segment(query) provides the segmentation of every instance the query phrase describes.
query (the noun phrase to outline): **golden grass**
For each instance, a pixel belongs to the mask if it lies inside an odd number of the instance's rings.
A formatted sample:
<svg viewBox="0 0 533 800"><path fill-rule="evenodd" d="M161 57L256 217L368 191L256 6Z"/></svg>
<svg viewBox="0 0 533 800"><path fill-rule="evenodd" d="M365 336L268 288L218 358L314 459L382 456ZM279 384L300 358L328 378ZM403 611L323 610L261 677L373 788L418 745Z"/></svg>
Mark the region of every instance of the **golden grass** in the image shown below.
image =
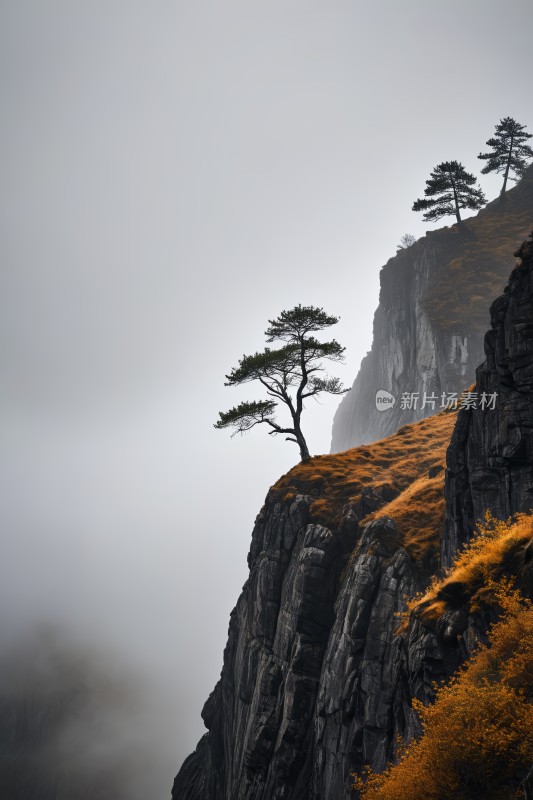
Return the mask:
<svg viewBox="0 0 533 800"><path fill-rule="evenodd" d="M499 521L487 513L484 521L478 525L475 535L469 544L459 551L454 563L442 579L433 581L426 593L408 603L408 612L413 612L425 619L435 619L442 615L454 602L455 597L458 603L467 602L472 613L491 601L493 584L508 573L514 573L516 569L516 558L533 538L533 514L520 514L512 521Z"/></svg>
<svg viewBox="0 0 533 800"><path fill-rule="evenodd" d="M437 545L444 518L444 504L443 493L444 471L434 478L427 477L430 467L444 466L446 452L457 414L448 411L440 413L416 423L402 427L396 434L367 446L362 446L336 454L318 456L296 466L272 487L282 501L290 501L298 494L304 494L312 497L310 509L311 521L334 527L341 521L343 506L360 501L366 486L382 494L386 502L378 511L366 515L360 522L366 522L378 516L388 515L396 519L403 543L413 558L421 560L429 547Z"/></svg>
<svg viewBox="0 0 533 800"><path fill-rule="evenodd" d="M412 558L418 562L422 561L430 548L436 548L439 541L439 534L443 526L445 515L444 478L445 474L443 469L435 478L430 478L426 475L417 479L397 497L380 509L367 517L367 521L382 516L388 516L393 518L402 535L403 545L407 550Z"/></svg>

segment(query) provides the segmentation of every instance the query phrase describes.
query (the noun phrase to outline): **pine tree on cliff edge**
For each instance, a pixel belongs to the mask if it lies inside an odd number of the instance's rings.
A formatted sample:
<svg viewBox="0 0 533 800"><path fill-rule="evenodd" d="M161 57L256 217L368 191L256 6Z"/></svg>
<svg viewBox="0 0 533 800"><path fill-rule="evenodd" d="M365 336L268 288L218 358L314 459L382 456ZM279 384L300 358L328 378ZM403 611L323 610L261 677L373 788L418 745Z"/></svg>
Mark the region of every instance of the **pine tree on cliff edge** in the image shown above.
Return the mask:
<svg viewBox="0 0 533 800"><path fill-rule="evenodd" d="M533 149L525 142L533 136L524 132L526 126L520 124L511 117L506 117L496 126L494 136L485 143L491 148L490 152L479 154L478 158L488 162L481 171L484 175L491 172L504 173L503 186L500 195L500 203L504 202L508 177L516 181L521 177L527 165L527 161L533 157Z"/></svg>
<svg viewBox="0 0 533 800"><path fill-rule="evenodd" d="M425 199L417 199L413 205L412 210L417 211L425 211L423 219L427 221L435 221L445 216L455 214L458 224L463 225L459 211L465 208L474 210L479 209L487 202L481 189L477 185L477 180L474 175L467 172L462 164L456 161L442 162L435 168L426 182Z"/></svg>
<svg viewBox="0 0 533 800"><path fill-rule="evenodd" d="M265 424L270 427L269 435L288 434L286 439L299 445L301 461L305 461L311 456L301 427L301 418L305 400L317 396L322 393L339 394L346 392L338 378L320 374L324 372L323 359L342 363L345 348L335 341L321 342L312 335L337 323L339 318L327 315L321 308L299 306L281 313L276 320L269 320L269 326L265 332L266 341L270 343L277 341L283 344L277 349L266 348L263 352L248 356L244 355L235 369L227 376L225 386L234 386L258 380L272 399L243 402L226 412L219 412L219 421L213 426L218 429L233 427L235 433L245 433L258 424ZM286 427L277 423L274 416L279 402L287 406L293 424Z"/></svg>

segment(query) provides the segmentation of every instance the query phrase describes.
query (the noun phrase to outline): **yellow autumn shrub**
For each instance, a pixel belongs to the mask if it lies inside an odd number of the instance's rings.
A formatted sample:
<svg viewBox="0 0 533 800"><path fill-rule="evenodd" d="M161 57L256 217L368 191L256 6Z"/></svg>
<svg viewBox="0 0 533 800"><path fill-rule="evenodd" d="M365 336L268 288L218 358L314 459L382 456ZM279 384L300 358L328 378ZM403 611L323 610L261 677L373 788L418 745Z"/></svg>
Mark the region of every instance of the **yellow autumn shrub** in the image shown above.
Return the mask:
<svg viewBox="0 0 533 800"><path fill-rule="evenodd" d="M426 707L416 701L412 704L420 718L423 734L405 748L398 762L380 775L369 770L358 776L354 776L354 790L362 800L494 800L524 796L519 783L533 762L533 604L504 583L492 588L502 609L502 618L491 628L488 646L480 647L463 668L444 686L438 688L434 704Z"/></svg>
<svg viewBox="0 0 533 800"><path fill-rule="evenodd" d="M468 597L469 611L474 612L490 602L493 582L501 579L513 561L513 557L525 548L533 537L533 514L519 514L507 521L497 520L488 511L484 519L479 522L474 536L469 543L459 551L452 566L443 577L434 579L426 591L420 595L413 598L407 603L407 614L412 612L425 619L435 619L443 614L447 605L445 599L447 587L453 585L464 587L464 594Z"/></svg>

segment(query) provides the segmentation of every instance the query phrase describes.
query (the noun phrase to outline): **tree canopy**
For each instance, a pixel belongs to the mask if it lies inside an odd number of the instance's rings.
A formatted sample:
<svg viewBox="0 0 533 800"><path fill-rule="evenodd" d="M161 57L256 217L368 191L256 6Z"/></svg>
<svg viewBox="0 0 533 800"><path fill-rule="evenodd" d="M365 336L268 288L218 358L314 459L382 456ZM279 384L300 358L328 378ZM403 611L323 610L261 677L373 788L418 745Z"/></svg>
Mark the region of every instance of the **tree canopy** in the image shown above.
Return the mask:
<svg viewBox="0 0 533 800"><path fill-rule="evenodd" d="M485 143L491 148L489 152L479 154L478 158L487 162L481 171L484 175L491 172L504 173L504 178L500 198L504 200L508 177L512 180L518 180L522 175L529 159L533 158L533 149L526 143L528 139L532 138L532 134L524 132L526 127L510 117L506 117L496 126L494 136Z"/></svg>
<svg viewBox="0 0 533 800"><path fill-rule="evenodd" d="M329 315L321 308L299 305L292 309L281 313L276 319L270 320L265 335L267 343L280 342L281 346L275 349L269 347L252 355L243 355L238 364L226 377L226 386L235 386L255 381L262 385L270 399L245 401L226 412L220 412L214 427L218 429L235 428L234 433L244 433L259 424L268 425L270 435L287 434L286 439L299 445L302 462L310 457L308 446L301 428L301 418L305 401L322 393L339 394L346 392L338 378L326 375L323 361L343 362L345 349L335 339L325 342L319 341L314 335L339 322L337 317ZM288 409L291 421L286 425L277 422L275 415L280 403Z"/></svg>
<svg viewBox="0 0 533 800"><path fill-rule="evenodd" d="M441 162L434 170L426 182L425 198L416 200L412 207L413 211L425 211L423 219L427 221L435 221L445 216L455 214L458 224L462 224L460 209L479 209L487 202L481 189L477 185L477 180L475 176L467 172L462 164L456 161Z"/></svg>
<svg viewBox="0 0 533 800"><path fill-rule="evenodd" d="M417 240L415 236L406 232L401 238L397 249L406 249L412 246Z"/></svg>

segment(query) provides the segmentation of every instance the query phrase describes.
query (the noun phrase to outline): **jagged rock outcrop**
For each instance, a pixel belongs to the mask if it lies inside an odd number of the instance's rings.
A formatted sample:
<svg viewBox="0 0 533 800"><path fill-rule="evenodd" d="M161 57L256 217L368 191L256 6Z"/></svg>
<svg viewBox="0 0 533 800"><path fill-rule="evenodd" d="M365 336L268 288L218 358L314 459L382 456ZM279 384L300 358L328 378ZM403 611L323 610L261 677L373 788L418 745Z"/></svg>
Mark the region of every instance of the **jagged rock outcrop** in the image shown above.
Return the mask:
<svg viewBox="0 0 533 800"><path fill-rule="evenodd" d="M412 596L425 585L420 570L401 545L394 520L379 518L360 531L353 508L346 508L340 527L334 530L308 522L309 498L299 495L291 505L284 505L269 497L256 523L250 555L250 575L231 618L221 678L201 714L209 731L185 762L173 785L173 800L336 800L349 797L350 773L368 762L380 770L394 754L396 735L411 736L418 727L409 705L413 695L427 701L433 697L433 682L451 673L468 652L417 620L408 637L398 634L398 615L405 607L405 596Z"/></svg>
<svg viewBox="0 0 533 800"><path fill-rule="evenodd" d="M409 716L407 677L399 681L397 651L403 643L394 633L398 622L394 614L403 608L403 597L421 588L416 569L399 543L394 521L382 519L368 525L361 536L353 509L346 508L340 527L334 531L307 521L309 499L299 495L289 507L268 499L255 527L249 559L251 574L232 616L221 678L201 713L209 731L193 754L188 758L174 784L173 797L188 800L195 798L263 800L279 798L331 798L344 796L350 771L367 761L383 767L391 750L396 718L402 731ZM356 541L357 545L342 583L341 572Z"/></svg>
<svg viewBox="0 0 533 800"><path fill-rule="evenodd" d="M449 566L458 546L469 540L476 522L489 508L494 516L504 519L519 511L527 511L533 507L533 243L530 238L514 254L522 260L513 271L504 292L491 306L491 329L485 336L486 361L477 369L475 391L478 397L496 395L496 402L493 410L489 402L485 408L460 410L448 454L447 496L447 517L442 546L442 566Z"/></svg>
<svg viewBox="0 0 533 800"><path fill-rule="evenodd" d="M324 659L315 712L313 771L310 796L314 798L341 798L346 796L347 776L365 763L372 763L376 769L384 768L394 746L393 733L405 730L411 719L409 704L410 694L405 666L404 640L395 634L398 623L397 615L404 607L403 598L414 594L420 587L420 577L404 549L399 546L397 527L391 518L380 518L366 527L357 545L336 603L335 618Z"/></svg>
<svg viewBox="0 0 533 800"><path fill-rule="evenodd" d="M397 734L409 739L418 729L410 704L414 697L430 702L435 682L450 675L484 637L493 616L490 608L471 613L463 599L463 586L448 586L452 601L438 619L429 620L415 614L401 633L397 614L405 609L405 597L411 597L427 583L427 573L403 545L402 532L393 518L384 515L362 525L364 498L374 497L368 484L359 501L345 504L330 524L317 524L311 513L316 497L282 494L273 486L256 521L249 556L250 575L232 615L221 678L201 713L208 731L174 780L173 800L337 800L350 797L350 773L368 762L379 771L394 754ZM487 361L478 369L476 391L499 394L495 410L460 411L447 458L446 486L447 517L442 545L444 564L449 564L455 547L470 537L475 521L489 507L497 517L533 508L533 241L529 241L520 248L521 264L513 271L506 292L491 306L491 330L485 339ZM378 513L387 513L382 491ZM393 437L401 451L404 436ZM314 459L313 469L320 471L320 459Z"/></svg>
<svg viewBox="0 0 533 800"><path fill-rule="evenodd" d="M370 443L393 433L401 426L421 419L433 413L441 402L442 394L460 393L473 382L475 368L483 358L483 338L488 322L488 309L511 270L513 249L533 228L533 165L527 171L520 184L508 192L505 210L495 200L463 225L431 231L407 249L401 250L381 269L379 303L374 319L372 348L362 361L351 391L342 399L334 418L331 452L339 452L358 445ZM376 393L384 389L396 398L395 404L376 409ZM419 395L414 408L401 408L402 393ZM438 400L423 407L424 393Z"/></svg>
<svg viewBox="0 0 533 800"><path fill-rule="evenodd" d="M306 796L310 762L313 715L322 662L334 616L334 602L345 557L354 545L357 523L349 513L336 535L323 526L308 523L309 500L299 495L290 505L268 500L256 521L249 557L250 575L231 618L221 678L201 713L210 733L186 762L174 785L173 798L273 798Z"/></svg>

